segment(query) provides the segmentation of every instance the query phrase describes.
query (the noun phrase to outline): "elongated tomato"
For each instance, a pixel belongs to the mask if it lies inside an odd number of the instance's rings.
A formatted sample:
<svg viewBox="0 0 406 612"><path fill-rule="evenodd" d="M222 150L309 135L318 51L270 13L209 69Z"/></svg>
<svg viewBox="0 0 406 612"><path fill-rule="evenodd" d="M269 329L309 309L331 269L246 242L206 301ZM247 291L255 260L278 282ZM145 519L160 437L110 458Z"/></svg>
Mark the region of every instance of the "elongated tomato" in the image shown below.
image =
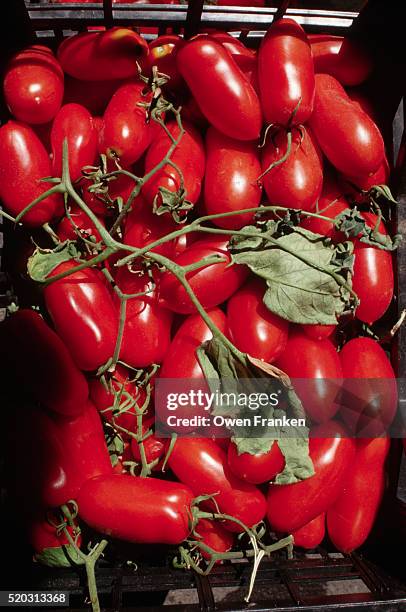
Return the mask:
<svg viewBox="0 0 406 612"><path fill-rule="evenodd" d="M174 260L178 265L184 266L195 263L206 257L217 255L225 260L218 263L209 264L197 270L186 273L186 277L199 300L205 308L211 308L220 304L230 297L244 281L248 273L244 266L236 265L230 265L230 255L227 248L228 238L209 237L196 241L184 252L177 256ZM165 305L175 312L187 314L195 312L195 308L184 288L175 276L169 272L165 272L162 276L160 287L160 295Z"/></svg>
<svg viewBox="0 0 406 612"><path fill-rule="evenodd" d="M181 325L174 336L159 373L160 378L199 378L203 379L203 373L196 356L195 350L204 342L212 338L212 332L199 314L195 314L187 317ZM207 313L220 330L224 333L226 326L225 314L218 307L207 311Z"/></svg>
<svg viewBox="0 0 406 612"><path fill-rule="evenodd" d="M266 501L261 492L253 485L238 479L232 473L228 466L226 453L212 440L205 438L179 438L176 441L174 448L168 459L168 464L179 480L191 488L195 496L219 493L214 497L221 512L237 518L249 527L254 525L263 519L266 511ZM228 520L223 526L232 531L241 532L243 528ZM209 502L208 505L212 510L216 510L214 504Z"/></svg>
<svg viewBox="0 0 406 612"><path fill-rule="evenodd" d="M189 517L193 495L189 488L181 484L152 478L141 478L123 474L115 474L111 476L103 476L89 480L83 485L77 498L80 517L91 527L102 533L131 542L140 543L180 544L189 534Z"/></svg>
<svg viewBox="0 0 406 612"><path fill-rule="evenodd" d="M62 176L62 162L63 142L67 138L70 177L73 182L82 176L81 171L84 166L95 164L97 153L97 133L94 127L92 118L88 110L84 107L78 104L73 103L64 105L57 114L54 121L51 133L51 141L53 157L53 175L58 177Z"/></svg>
<svg viewBox="0 0 406 612"><path fill-rule="evenodd" d="M337 401L341 383L342 373L341 363L334 346L329 339L317 340L309 337L298 329L290 333L285 350L275 364L284 371L292 378L297 379L295 383L306 412L314 422L323 423L332 418L339 408Z"/></svg>
<svg viewBox="0 0 406 612"><path fill-rule="evenodd" d="M51 185L40 180L47 177L52 175L50 159L41 141L32 129L25 124L13 121L9 121L0 128L0 198L8 212L16 216L35 199L49 189ZM22 217L23 223L33 227L40 226L52 219L58 206L61 202L60 196L54 195L46 198L40 202Z"/></svg>
<svg viewBox="0 0 406 612"><path fill-rule="evenodd" d="M353 273L352 286L360 301L354 316L370 325L383 316L392 301L394 290L394 278L392 258L391 252L368 245L357 239L354 242L354 251L355 259ZM361 213L370 228L375 227L378 217L372 213ZM382 221L379 227L380 234L388 234Z"/></svg>
<svg viewBox="0 0 406 612"><path fill-rule="evenodd" d="M183 182L183 187L186 193L185 198L194 205L199 197L205 166L205 155L203 141L198 131L190 124L185 122L183 126L185 131L178 145L171 156L171 161L175 163L182 174ZM161 188L176 193L182 186L181 177L178 170L169 164L167 164L147 181L142 190L142 195L151 206L156 196L158 196L158 204L162 201ZM164 130L161 130L156 136L148 150L145 161L145 174L149 172L163 160L171 146L172 142ZM167 123L167 128L174 138L178 138L180 132L178 124L172 121Z"/></svg>
<svg viewBox="0 0 406 612"><path fill-rule="evenodd" d="M327 513L327 527L330 539L335 547L341 552L349 553L362 545L366 540L373 526L384 491L385 481L384 465L390 446L390 437L357 440L357 448L353 467L346 477L341 494Z"/></svg>
<svg viewBox="0 0 406 612"><path fill-rule="evenodd" d="M234 140L226 136L214 128L209 128L206 137L207 158L206 167L206 175L204 189L204 201L207 214L212 215L222 213L235 212L239 210L258 207L261 199L261 188L257 183L257 179L261 172L258 150L255 144ZM255 212L214 219L213 223L219 227L230 229L239 229L252 221Z"/></svg>
<svg viewBox="0 0 406 612"><path fill-rule="evenodd" d="M339 354L344 378L342 395L340 401L342 406L340 414L351 432L360 436L380 436L385 432L392 422L395 416L397 407L397 385L394 372L390 362L384 350L375 340L365 337L359 337L351 340L344 345Z"/></svg>
<svg viewBox="0 0 406 612"><path fill-rule="evenodd" d="M62 68L49 48L38 45L34 45L23 50L12 58L5 71L3 86L6 103L12 114L17 120L32 124L42 124L51 121L59 110L62 100L64 89L64 78Z"/></svg>
<svg viewBox="0 0 406 612"><path fill-rule="evenodd" d="M326 74L316 75L316 91L314 111L309 120L310 125L323 152L332 164L343 173L352 176L361 176L373 173L377 170L384 157L384 145L382 137L377 126L365 112L349 98L342 86L337 80Z"/></svg>
<svg viewBox="0 0 406 612"><path fill-rule="evenodd" d="M139 83L127 83L118 88L111 99L104 114L104 127L100 139L99 152L104 154L113 159L118 157L122 165L129 166L139 159L151 142L151 129L147 121L146 109L138 105L149 101L149 97L143 95L143 85Z"/></svg>
<svg viewBox="0 0 406 612"><path fill-rule="evenodd" d="M303 137L298 131L294 130L292 140L292 148L289 156L284 162L271 169L262 179L265 191L271 204L285 206L289 208L298 208L308 211L313 211L322 189L323 173L322 159L316 142L310 130L303 128ZM276 134L274 141L270 140L265 146L262 157L262 171L266 170L269 166L283 157L287 150L287 134L282 130Z"/></svg>
<svg viewBox="0 0 406 612"><path fill-rule="evenodd" d="M101 80L122 79L134 77L138 74L137 61L142 62L148 54L148 46L145 40L133 30L117 27L101 32L83 32L65 39L58 48L58 58L65 72L71 76L81 80L97 81Z"/></svg>
<svg viewBox="0 0 406 612"><path fill-rule="evenodd" d="M83 412L88 395L88 386L84 377L75 364L65 345L53 330L49 327L38 313L31 310L21 309L14 314L0 326L0 355L3 373L7 372L38 401L49 409L66 417L74 417Z"/></svg>
<svg viewBox="0 0 406 612"><path fill-rule="evenodd" d="M231 340L240 350L266 362L270 363L279 357L285 349L288 338L289 323L270 311L263 302L263 298L266 288L261 280L255 279L242 286L229 300L227 306L227 325ZM240 325L243 320L245 325Z"/></svg>
<svg viewBox="0 0 406 612"><path fill-rule="evenodd" d="M337 180L333 177L331 172L324 171L322 190L317 205L317 213L332 220L345 210L349 208L349 204L344 197L343 192L343 188L338 184ZM345 240L345 236L335 229L333 222L315 217L305 217L301 222L301 226L315 233L327 236L336 242Z"/></svg>
<svg viewBox="0 0 406 612"><path fill-rule="evenodd" d="M320 545L324 538L325 534L325 530L326 516L324 512L305 525L297 530L292 532L294 539L294 543L295 545L305 549L312 549Z"/></svg>
<svg viewBox="0 0 406 612"><path fill-rule="evenodd" d="M44 291L46 306L55 326L58 335L62 338L79 368L85 370L94 370L105 363L113 355L115 346L118 326L117 312L107 286L99 272L92 268L88 268L48 284ZM73 268L77 265L72 260L61 264L51 273L55 275Z"/></svg>
<svg viewBox="0 0 406 612"><path fill-rule="evenodd" d="M272 528L278 531L290 533L302 527L327 510L335 501L342 491L342 485L355 457L355 442L338 422L331 421L312 429L309 444L309 450L316 474L307 479L296 483L284 485L270 485L268 496L268 505L267 516Z"/></svg>
<svg viewBox="0 0 406 612"><path fill-rule="evenodd" d="M315 92L314 70L310 44L302 27L295 20L283 18L271 25L261 43L258 55L258 69L261 104L265 120L268 124L276 124L284 126L297 125L306 122L312 114Z"/></svg>
<svg viewBox="0 0 406 612"><path fill-rule="evenodd" d="M219 41L204 39L191 40L177 52L177 63L179 71L189 87L201 110L211 124L229 137L239 140L256 140L259 136L261 125L261 108L256 92L228 52Z"/></svg>
<svg viewBox="0 0 406 612"><path fill-rule="evenodd" d="M126 317L120 354L120 358L127 364L135 368L146 367L153 363L157 364L161 363L169 347L173 313L159 305L158 298L158 291L154 289L149 293L143 296L131 298L126 301ZM152 289L151 279L147 276L131 272L123 266L116 275L116 282L123 293L130 294L141 293Z"/></svg>

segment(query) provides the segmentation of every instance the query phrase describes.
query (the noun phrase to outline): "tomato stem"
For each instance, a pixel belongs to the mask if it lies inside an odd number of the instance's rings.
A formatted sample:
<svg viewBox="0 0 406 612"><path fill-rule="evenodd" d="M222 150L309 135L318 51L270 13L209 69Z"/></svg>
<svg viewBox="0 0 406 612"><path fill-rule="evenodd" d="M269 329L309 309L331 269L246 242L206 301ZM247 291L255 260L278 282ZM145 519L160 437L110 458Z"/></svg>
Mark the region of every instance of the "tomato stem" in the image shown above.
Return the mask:
<svg viewBox="0 0 406 612"><path fill-rule="evenodd" d="M292 146L292 132L290 128L286 131L287 145L285 154L279 159L271 163L265 171L263 171L257 179L258 184L263 177L276 167L282 164L287 160L290 155Z"/></svg>

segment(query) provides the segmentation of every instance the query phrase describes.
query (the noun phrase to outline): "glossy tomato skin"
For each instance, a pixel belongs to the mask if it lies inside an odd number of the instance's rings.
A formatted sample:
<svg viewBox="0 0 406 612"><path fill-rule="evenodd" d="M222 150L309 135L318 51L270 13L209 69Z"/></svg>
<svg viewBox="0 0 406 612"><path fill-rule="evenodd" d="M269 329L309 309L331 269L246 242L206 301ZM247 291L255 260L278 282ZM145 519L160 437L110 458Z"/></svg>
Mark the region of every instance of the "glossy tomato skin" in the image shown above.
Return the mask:
<svg viewBox="0 0 406 612"><path fill-rule="evenodd" d="M313 422L324 423L330 420L338 410L337 395L341 383L342 373L341 363L334 346L329 339L321 340L315 340L298 330L293 330L290 335L284 352L277 361L276 365L294 379L298 379L297 388L303 388L301 399L306 412Z"/></svg>
<svg viewBox="0 0 406 612"><path fill-rule="evenodd" d="M323 185L317 205L317 212L321 215L333 219L345 210L350 207L344 196L344 192L343 188L331 172L325 170L323 174ZM342 241L346 239L343 233L336 230L332 222L314 217L305 217L301 222L301 226L315 233L327 236L335 242Z"/></svg>
<svg viewBox="0 0 406 612"><path fill-rule="evenodd" d="M154 289L146 295L126 300L126 317L120 354L120 358L127 364L135 368L146 367L153 363L158 364L162 362L169 347L172 320L173 316L172 312L160 306L158 299L158 291L152 287L151 280L147 275L141 275L129 271L127 267L121 267L116 275L116 283L124 294L135 294ZM120 304L117 297L117 308Z"/></svg>
<svg viewBox="0 0 406 612"><path fill-rule="evenodd" d="M342 180L348 192L355 202L363 202L368 199L368 195L364 194L360 194L358 190L368 192L373 186L377 185L388 184L390 176L390 167L386 155L385 155L377 170L372 174L360 176L343 176ZM353 186L357 188L355 190Z"/></svg>
<svg viewBox="0 0 406 612"><path fill-rule="evenodd" d="M65 72L76 79L92 81L119 79L124 79L137 76L138 72L137 62L143 62L148 53L148 46L145 40L133 30L119 27L114 27L106 31L96 32L83 32L65 39L59 46L57 57Z"/></svg>
<svg viewBox="0 0 406 612"><path fill-rule="evenodd" d="M175 58L176 54L176 50L182 47L184 43L184 39L177 35L166 35L159 36L148 44L149 48L148 62L150 73L155 65L158 71L168 76L169 80L164 87L170 91L175 92L184 86L184 82L178 71Z"/></svg>
<svg viewBox="0 0 406 612"><path fill-rule="evenodd" d="M344 378L343 393L340 402L342 406L340 413L343 419L352 433L362 437L378 436L385 432L395 417L397 406L397 386L393 369L389 360L381 346L373 338L359 337L351 340L344 345L339 354Z"/></svg>
<svg viewBox="0 0 406 612"><path fill-rule="evenodd" d="M220 523L214 520L200 519L196 528L195 529L199 537L195 538L218 553L228 552L233 547L234 535L222 527ZM210 560L210 554L204 550L200 550L203 557Z"/></svg>
<svg viewBox="0 0 406 612"><path fill-rule="evenodd" d="M26 527L26 531L28 540L35 553L38 554L44 553L48 549L60 548L64 546L69 546L69 541L64 532L58 533L56 528L48 522L48 518L44 513L40 513L38 516L30 518L27 522ZM74 528L67 525L68 531L73 538ZM81 536L79 535L77 542L79 548L81 545ZM55 516L51 518L57 525L58 521Z"/></svg>
<svg viewBox="0 0 406 612"><path fill-rule="evenodd" d="M70 240L77 240L78 236L72 223L73 222L79 231L80 235L87 239L93 237L97 243L100 241L101 237L98 230L85 212L78 207L72 206L70 212L70 214L72 221L66 216L61 219L56 229L56 232L61 241ZM99 219L100 223L104 226L104 222L103 219Z"/></svg>
<svg viewBox="0 0 406 612"><path fill-rule="evenodd" d="M315 140L310 130L303 128L303 138L297 129L293 132L291 153L286 161L270 170L262 179L265 191L271 204L285 206L289 208L298 208L312 212L321 193L323 177L323 169L321 156ZM287 145L287 136L285 131L281 130L275 136L274 141L269 140L264 148L262 156L262 168L263 172L273 163L281 158L286 153Z"/></svg>
<svg viewBox="0 0 406 612"><path fill-rule="evenodd" d="M62 162L63 142L67 138L68 148L69 171L71 180L75 181L82 176L82 168L89 165L94 165L97 155L97 133L94 127L92 117L86 108L78 104L73 103L64 105L57 114L54 120L51 135L51 140L53 159L53 166L52 164L53 175L58 177L62 176Z"/></svg>
<svg viewBox="0 0 406 612"><path fill-rule="evenodd" d="M52 120L60 108L64 90L64 78L62 68L50 50L44 47L37 45L25 49L12 58L6 70L3 86L6 103L11 113L17 120L32 124L43 124Z"/></svg>
<svg viewBox="0 0 406 612"><path fill-rule="evenodd" d="M151 463L159 459L163 459L167 450L169 442L169 438L158 438L154 432L143 441L145 456L147 463ZM136 462L141 463L141 455L138 443L133 437L130 443L133 457ZM148 431L149 427L143 426L143 435ZM159 469L162 462L159 462L153 469Z"/></svg>
<svg viewBox="0 0 406 612"><path fill-rule="evenodd" d="M38 313L32 310L21 309L0 325L0 356L3 375L5 371L12 377L39 402L50 410L69 418L73 418L83 412L88 396L88 385L83 375L75 364L66 347L54 331L49 327Z"/></svg>
<svg viewBox="0 0 406 612"><path fill-rule="evenodd" d="M286 485L270 485L268 496L268 504L267 517L272 528L278 531L290 533L302 527L327 510L335 501L342 491L342 485L355 457L355 442L338 422L330 421L312 429L309 441L309 451L315 470L315 474L306 480Z"/></svg>
<svg viewBox="0 0 406 612"><path fill-rule="evenodd" d="M261 492L253 485L235 477L228 466L226 453L212 440L205 438L183 438L179 437L168 460L168 464L178 479L192 489L195 496L218 493L215 499L221 513L230 515L238 519L248 526L253 526L263 519L266 511L266 501ZM242 528L228 520L223 526L232 531L242 532ZM215 506L208 501L207 506L214 510Z"/></svg>
<svg viewBox="0 0 406 612"><path fill-rule="evenodd" d="M115 474L111 476L104 476L87 481L81 489L77 498L80 517L91 527L102 533L131 542L150 544L156 543L165 544L179 544L188 536L189 530L188 521L193 494L188 488L178 483L149 478L141 478L123 474Z"/></svg>
<svg viewBox="0 0 406 612"><path fill-rule="evenodd" d="M205 155L203 141L198 131L190 124L185 122L184 126L185 132L175 150L171 156L171 160L177 165L182 173L187 200L195 204L199 197L205 169ZM178 191L181 186L181 177L176 169L167 164L147 181L142 190L142 194L147 203L152 205L157 194L160 203L159 188L165 188L172 192ZM147 152L145 163L145 174L149 173L154 167L162 161L171 146L172 142L164 130L160 130L157 134ZM165 124L174 138L178 138L180 131L176 122L172 121Z"/></svg>
<svg viewBox="0 0 406 612"><path fill-rule="evenodd" d="M256 140L259 136L262 122L260 105L257 94L233 59L220 42L203 38L190 41L177 52L177 65L180 73L189 87L202 112L213 126L228 136L237 140ZM217 101L221 99L221 110Z"/></svg>
<svg viewBox="0 0 406 612"><path fill-rule="evenodd" d="M241 351L269 363L278 358L284 351L288 338L289 323L269 310L262 301L266 288L263 282L257 278L250 281L237 290L227 303L227 325L231 340Z"/></svg>
<svg viewBox="0 0 406 612"><path fill-rule="evenodd" d="M174 261L179 265L188 265L211 255L217 254L225 259L224 263L214 263L186 274L186 277L197 297L206 309L214 307L228 299L243 283L247 275L247 270L244 266L234 265L228 267L231 258L227 249L228 238L209 237L196 241L183 253L177 256ZM160 287L160 295L165 306L176 312L186 314L195 312L195 308L183 287L170 271L162 275Z"/></svg>
<svg viewBox="0 0 406 612"><path fill-rule="evenodd" d="M329 338L333 333L337 327L336 325L325 325L311 324L309 325L301 325L302 331L309 337L315 340L323 340Z"/></svg>
<svg viewBox="0 0 406 612"><path fill-rule="evenodd" d="M206 177L204 187L204 203L207 214L212 215L220 213L235 212L239 210L258 207L261 199L261 188L257 182L261 169L257 146L253 143L233 140L212 127L206 133L206 148L207 152L206 171ZM229 229L239 229L251 223L255 212L215 219L212 221L216 226Z"/></svg>
<svg viewBox="0 0 406 612"><path fill-rule="evenodd" d="M309 34L308 38L311 48L315 73L328 73L330 66L336 61L336 57L342 45L343 37L334 35L325 34L315 35Z"/></svg>
<svg viewBox="0 0 406 612"><path fill-rule="evenodd" d="M294 543L295 545L305 549L313 549L320 545L325 536L325 530L326 516L324 512L305 525L297 530L292 532L294 539Z"/></svg>
<svg viewBox="0 0 406 612"><path fill-rule="evenodd" d="M314 70L310 44L302 27L295 20L282 18L271 26L262 41L258 55L258 69L261 105L266 123L285 126L302 124L308 120L313 110L315 91Z"/></svg>
<svg viewBox="0 0 406 612"><path fill-rule="evenodd" d="M0 199L9 213L15 216L36 198L49 189L51 184L41 181L41 179L52 175L50 160L48 154L39 138L29 126L13 121L9 121L0 128ZM61 198L56 195L48 197L39 203L21 219L24 224L33 227L38 227L51 220L57 208L61 202Z"/></svg>
<svg viewBox="0 0 406 612"><path fill-rule="evenodd" d="M228 447L227 456L228 465L235 476L247 482L254 484L259 484L271 481L278 474L285 468L285 459L276 441L273 444L270 450L265 453L255 453L257 454L243 453L239 454L236 445L231 441Z"/></svg>
<svg viewBox="0 0 406 612"><path fill-rule="evenodd" d="M99 272L92 268L87 268L49 284L44 291L45 303L58 334L65 343L78 367L83 370L95 370L106 362L113 355L117 336L118 322L117 312L108 288ZM77 264L71 260L60 264L52 273L53 275L73 269Z"/></svg>
<svg viewBox="0 0 406 612"><path fill-rule="evenodd" d="M174 336L159 373L160 378L196 378L203 379L203 374L195 353L196 349L204 342L212 338L212 333L199 314L194 314L187 317L181 325ZM224 333L226 328L226 319L224 314L218 307L207 311L207 313L220 330Z"/></svg>
<svg viewBox="0 0 406 612"><path fill-rule="evenodd" d="M147 122L146 109L137 105L150 99L143 95L144 86L140 83L127 83L118 88L112 97L104 113L104 128L99 152L105 154L112 159L118 157L122 165L128 167L139 159L150 144L152 129Z"/></svg>
<svg viewBox="0 0 406 612"><path fill-rule="evenodd" d="M110 381L111 386L108 391L98 377L89 379L89 384L90 398L104 420L112 424L116 424L132 433L136 433L137 429L137 409L144 408L144 403L146 399L145 391L142 387L138 387L132 380L132 373L120 364L118 364ZM129 398L136 401L136 404L127 409L117 413L113 410L115 405L115 394L122 394L122 404ZM126 442L130 437L126 432L120 431L120 434ZM148 409L144 416L150 416L150 405Z"/></svg>
<svg viewBox="0 0 406 612"><path fill-rule="evenodd" d="M136 199L132 210L127 216L124 234L124 242L128 245L141 248L149 244L178 229L178 226L170 214L158 215L154 214L153 210L150 204L140 195ZM166 242L154 248L153 251L172 259L177 253L177 248L182 241L181 239Z"/></svg>
<svg viewBox="0 0 406 612"><path fill-rule="evenodd" d="M354 264L352 286L360 301L354 315L358 319L371 325L373 323L384 315L392 300L394 292L394 276L391 252L380 249L366 244L357 239L354 244L354 250L355 260ZM377 220L377 215L370 213L362 213L369 227L375 227ZM386 236L387 232L382 221L378 230Z"/></svg>
<svg viewBox="0 0 406 612"><path fill-rule="evenodd" d="M366 113L361 110L357 104L353 103L339 82L331 76L324 74L316 75L316 91L314 111L310 118L309 123L323 152L329 160L337 169L345 174L361 176L373 173L377 170L384 157L384 143L378 128Z"/></svg>
<svg viewBox="0 0 406 612"><path fill-rule="evenodd" d="M357 446L355 460L353 468L348 474L344 483L342 492L336 501L327 512L327 526L329 537L333 544L340 552L348 553L360 547L366 540L374 524L385 487L385 476L384 465L390 446L390 437L357 440Z"/></svg>

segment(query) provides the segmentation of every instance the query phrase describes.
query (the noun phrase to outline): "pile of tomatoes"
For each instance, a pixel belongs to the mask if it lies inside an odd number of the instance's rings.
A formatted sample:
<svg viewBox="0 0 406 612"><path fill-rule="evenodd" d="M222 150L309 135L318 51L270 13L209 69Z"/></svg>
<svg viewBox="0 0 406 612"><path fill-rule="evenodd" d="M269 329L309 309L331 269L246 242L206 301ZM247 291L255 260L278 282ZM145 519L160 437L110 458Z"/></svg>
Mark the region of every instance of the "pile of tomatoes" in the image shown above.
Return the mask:
<svg viewBox="0 0 406 612"><path fill-rule="evenodd" d="M0 127L0 196L7 222L22 224L15 236L21 256L10 273L30 288L20 307L0 325L0 362L14 405L10 419L9 489L25 521L30 542L42 563L63 563L56 551L68 549L80 563L80 545L88 529L131 542L178 545L193 541L193 560L200 568L212 554L238 549L237 531L252 534L262 520L273 534L292 535L295 545L313 549L327 536L339 551L350 552L364 543L375 521L385 485L384 465L391 441L384 433L396 416L395 374L385 351L371 328L391 306L394 288L391 242L373 186L388 183L389 171L383 139L368 101L355 87L367 80L373 68L367 53L348 38L307 35L295 21L284 18L272 24L256 53L228 34L212 30L187 41L175 35L159 37L149 44L133 30L121 28L81 33L63 41L56 52L39 45L26 48L11 59L2 83L11 118ZM195 350L214 335L238 353L274 365L294 379L382 379L390 385L372 401L370 391L345 405L326 386L315 384L313 392L302 399L311 430L308 449L315 475L287 484L274 484L275 477L284 469L286 458L276 439L266 452L241 452L233 439L180 437L170 440L154 434L154 382L158 378L203 379L203 372ZM265 305L266 277L234 261L229 241L246 227L260 227L263 222L282 226L289 251L289 236L299 231L332 247L349 241L352 255L348 273L356 301L329 324L316 317L306 324ZM335 220L358 205L357 231L351 234Z"/></svg>

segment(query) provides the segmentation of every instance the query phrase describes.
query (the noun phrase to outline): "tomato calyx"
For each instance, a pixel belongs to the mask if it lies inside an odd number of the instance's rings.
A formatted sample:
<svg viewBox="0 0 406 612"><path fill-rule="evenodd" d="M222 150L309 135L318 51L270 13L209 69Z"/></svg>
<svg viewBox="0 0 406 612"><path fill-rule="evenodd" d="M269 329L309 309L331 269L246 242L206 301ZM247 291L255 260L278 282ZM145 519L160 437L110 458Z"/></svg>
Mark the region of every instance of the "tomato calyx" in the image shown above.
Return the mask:
<svg viewBox="0 0 406 612"><path fill-rule="evenodd" d="M163 214L170 213L176 223L182 224L187 221L187 211L193 208L194 204L186 199L187 194L183 186L183 178L180 169L176 167L180 177L181 177L181 185L178 190L174 192L162 186L158 187L158 192L155 197L153 203L153 212L159 216ZM175 167L172 161L171 165Z"/></svg>

